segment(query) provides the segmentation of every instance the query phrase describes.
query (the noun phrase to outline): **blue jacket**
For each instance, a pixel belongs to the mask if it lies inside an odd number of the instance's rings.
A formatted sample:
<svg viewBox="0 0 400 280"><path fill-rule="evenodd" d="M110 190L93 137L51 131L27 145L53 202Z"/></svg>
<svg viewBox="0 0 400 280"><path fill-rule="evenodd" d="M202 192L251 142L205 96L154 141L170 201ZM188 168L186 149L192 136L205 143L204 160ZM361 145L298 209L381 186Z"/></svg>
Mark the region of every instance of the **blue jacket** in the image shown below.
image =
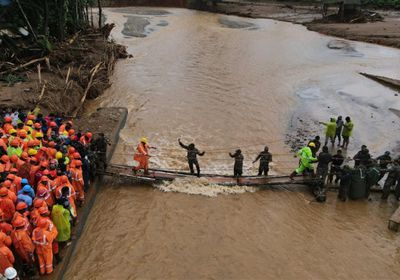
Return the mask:
<svg viewBox="0 0 400 280"><path fill-rule="evenodd" d="M19 194L18 194L17 198L18 202L21 201L25 202L28 206L28 207L32 206L33 201L31 197L30 196L23 193Z"/></svg>

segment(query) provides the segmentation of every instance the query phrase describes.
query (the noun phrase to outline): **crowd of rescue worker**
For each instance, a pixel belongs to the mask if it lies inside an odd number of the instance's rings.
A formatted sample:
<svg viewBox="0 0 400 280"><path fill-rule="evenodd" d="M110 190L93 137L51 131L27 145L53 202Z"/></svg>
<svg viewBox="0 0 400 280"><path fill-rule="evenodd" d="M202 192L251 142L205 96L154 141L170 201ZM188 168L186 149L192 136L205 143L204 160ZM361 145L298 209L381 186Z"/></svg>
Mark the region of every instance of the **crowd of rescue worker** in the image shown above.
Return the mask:
<svg viewBox="0 0 400 280"><path fill-rule="evenodd" d="M345 161L350 159L345 157L345 152L349 146L350 138L353 134L354 124L348 115L343 121L342 115L337 118L330 118L329 122L320 122L325 128L325 135L324 144L321 150L321 138L317 136L295 154L300 158L298 168L289 175L292 180L296 175L309 175L320 179L323 188L327 183L331 183L339 184L339 199L346 201L351 182L351 175L360 171L365 173L366 181L366 188L365 195L368 199L372 187L379 184L385 175L388 174L382 190L382 199L387 199L394 185L396 200L400 200L400 158L393 160L389 151L375 158L371 156L366 146L362 145L361 150L351 159L355 161L352 169ZM138 163L133 169L134 173L143 168L144 174L148 174L149 154L149 150L156 147L149 146L147 138L141 138L134 155L134 160ZM197 156L203 156L205 152L200 152L196 147L194 143L188 145L184 144L178 138L178 144L187 151L187 159L191 175L192 174L200 177L200 168ZM268 176L270 162L272 162L272 155L266 145L264 150L260 152L253 162L259 161L258 176ZM244 158L240 148L233 153L229 153L230 157L234 158L234 162L233 175L238 178L243 175L243 164ZM313 163L318 163L315 173Z"/></svg>
<svg viewBox="0 0 400 280"><path fill-rule="evenodd" d="M39 273L40 275L51 274L55 265L61 261L60 249L69 244L71 237L71 226L75 226L78 216L78 207L82 206L85 200L85 193L89 186L92 175L88 154L90 150L97 152L98 162L106 162L107 139L101 133L95 137L89 132L82 133L76 129L72 120L52 113L44 117L37 108L27 113L18 110L6 109L0 111L2 122L0 129L0 273L7 279L28 278Z"/></svg>

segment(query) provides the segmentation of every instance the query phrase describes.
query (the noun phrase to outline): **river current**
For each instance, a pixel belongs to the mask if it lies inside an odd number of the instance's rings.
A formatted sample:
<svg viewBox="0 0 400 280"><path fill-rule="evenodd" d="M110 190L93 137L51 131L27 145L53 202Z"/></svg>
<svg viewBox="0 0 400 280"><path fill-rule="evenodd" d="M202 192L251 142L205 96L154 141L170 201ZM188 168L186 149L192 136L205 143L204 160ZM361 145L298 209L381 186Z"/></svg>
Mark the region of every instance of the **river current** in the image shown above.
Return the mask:
<svg viewBox="0 0 400 280"><path fill-rule="evenodd" d="M253 175L257 169L251 162L266 144L273 155L272 174L289 174L298 163L286 141L303 137L296 134L299 128L309 133L308 138L323 134L323 127L317 123L339 115L352 116L356 129L347 155L351 156L365 143L374 156L398 146L399 119L388 108L400 109L400 98L391 90L361 76L359 71L400 79L400 51L375 45L342 40L307 31L304 26L264 19L250 19L179 9L120 8L106 10L107 21L117 24L111 35L119 43L127 46L134 58L117 62L110 89L91 104L92 109L101 106L123 106L128 108L129 116L113 159L114 163L131 164L134 149L140 137L147 136L151 145L157 147L151 160L151 166L182 170L186 168L185 151L178 147L177 137L186 143L195 142L199 149L207 152L200 160L203 172L231 174L233 163L227 154L240 147L245 155L244 172ZM400 279L400 236L387 230L387 220L399 204L393 200L382 202L377 195L371 201L339 202L331 191L325 204L316 203L304 187L299 186L295 192L285 187L266 190L239 187L231 191L195 180L162 186L163 191L147 186L135 186L127 181L110 181L100 191L65 279Z"/></svg>

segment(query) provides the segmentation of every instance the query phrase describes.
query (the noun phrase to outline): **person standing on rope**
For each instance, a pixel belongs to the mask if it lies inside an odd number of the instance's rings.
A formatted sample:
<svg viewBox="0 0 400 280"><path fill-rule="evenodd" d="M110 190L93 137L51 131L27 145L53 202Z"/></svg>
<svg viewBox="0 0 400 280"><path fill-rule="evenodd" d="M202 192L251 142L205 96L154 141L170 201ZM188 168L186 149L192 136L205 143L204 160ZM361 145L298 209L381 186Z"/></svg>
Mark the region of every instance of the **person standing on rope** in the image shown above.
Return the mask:
<svg viewBox="0 0 400 280"><path fill-rule="evenodd" d="M242 153L240 149L239 149L233 154L229 153L230 157L234 158L235 159L234 168L234 176L237 177L241 177L243 172L243 162L244 158Z"/></svg>
<svg viewBox="0 0 400 280"><path fill-rule="evenodd" d="M258 172L258 176L260 176L264 173L265 176L268 176L269 168L269 163L272 162L272 155L273 154L269 153L269 149L268 146L265 146L264 151L260 152L259 154L253 162L253 164L259 160L260 160L259 170Z"/></svg>
<svg viewBox="0 0 400 280"><path fill-rule="evenodd" d="M197 173L197 177L200 177L200 168L199 164L197 160L197 155L202 156L205 154L205 151L201 152L195 147L194 143L192 143L188 145L184 145L180 140L180 137L178 140L179 145L183 148L187 150L187 158L191 174L194 174L194 170L193 165L197 166L196 167Z"/></svg>
<svg viewBox="0 0 400 280"><path fill-rule="evenodd" d="M140 138L140 142L137 147L136 151L134 155L134 160L138 162L139 164L132 168L135 174L138 170L142 169L144 170L144 174L147 175L149 174L148 169L148 163L150 155L149 154L149 150L152 149L156 149L156 148L149 145L148 144L148 139L144 137Z"/></svg>

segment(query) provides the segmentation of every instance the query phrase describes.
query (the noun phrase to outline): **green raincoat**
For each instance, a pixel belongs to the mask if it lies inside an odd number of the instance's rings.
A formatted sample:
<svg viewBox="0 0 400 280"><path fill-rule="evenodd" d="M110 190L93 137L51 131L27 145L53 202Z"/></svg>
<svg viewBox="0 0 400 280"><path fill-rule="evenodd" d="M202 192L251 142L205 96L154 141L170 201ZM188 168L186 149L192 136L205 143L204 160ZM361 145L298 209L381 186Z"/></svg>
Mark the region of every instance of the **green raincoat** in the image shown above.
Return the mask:
<svg viewBox="0 0 400 280"><path fill-rule="evenodd" d="M56 240L60 242L68 241L70 239L71 233L70 216L70 212L61 205L57 204L53 206L51 214L52 218L52 220L58 231L58 236L57 234Z"/></svg>

